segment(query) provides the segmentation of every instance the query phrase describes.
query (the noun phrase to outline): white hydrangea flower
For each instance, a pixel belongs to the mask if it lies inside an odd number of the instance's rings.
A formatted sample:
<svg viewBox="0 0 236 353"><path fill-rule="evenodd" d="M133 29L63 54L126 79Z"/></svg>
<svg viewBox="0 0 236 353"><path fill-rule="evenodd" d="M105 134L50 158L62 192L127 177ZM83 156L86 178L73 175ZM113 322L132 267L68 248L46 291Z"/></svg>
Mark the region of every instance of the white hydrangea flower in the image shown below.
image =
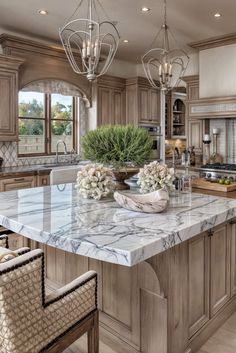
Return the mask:
<svg viewBox="0 0 236 353"><path fill-rule="evenodd" d="M140 192L142 193L146 193L150 192L155 191L161 188L166 188L169 190L173 189L174 172L174 168L168 168L167 165L158 163L159 162L154 161L140 169L140 171L138 175L138 184L140 187Z"/></svg>
<svg viewBox="0 0 236 353"><path fill-rule="evenodd" d="M113 179L114 177L111 169L107 168L102 165L88 164L90 165L85 166L82 170L78 172L77 176L76 187L80 195L84 198L93 198L99 201L103 197L105 197L111 193L115 188L115 183Z"/></svg>

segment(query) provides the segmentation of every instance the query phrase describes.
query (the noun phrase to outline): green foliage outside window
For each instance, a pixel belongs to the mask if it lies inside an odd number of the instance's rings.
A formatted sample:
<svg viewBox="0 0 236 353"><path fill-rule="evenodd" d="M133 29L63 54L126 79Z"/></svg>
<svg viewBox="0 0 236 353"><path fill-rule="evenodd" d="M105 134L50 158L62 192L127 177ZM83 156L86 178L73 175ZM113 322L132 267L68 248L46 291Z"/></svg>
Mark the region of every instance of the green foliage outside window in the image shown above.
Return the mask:
<svg viewBox="0 0 236 353"><path fill-rule="evenodd" d="M30 103L22 102L19 105L19 117L23 119L19 119L19 135L43 135L44 131L44 121L39 119L44 119L44 108L43 104L35 99L33 99ZM51 122L52 134L57 135L70 135L72 128L72 121L71 123L72 115L72 105L68 105L66 106L58 102L51 107L51 116L53 120ZM34 117L36 119L29 119ZM66 121L59 120L61 119L66 120Z"/></svg>

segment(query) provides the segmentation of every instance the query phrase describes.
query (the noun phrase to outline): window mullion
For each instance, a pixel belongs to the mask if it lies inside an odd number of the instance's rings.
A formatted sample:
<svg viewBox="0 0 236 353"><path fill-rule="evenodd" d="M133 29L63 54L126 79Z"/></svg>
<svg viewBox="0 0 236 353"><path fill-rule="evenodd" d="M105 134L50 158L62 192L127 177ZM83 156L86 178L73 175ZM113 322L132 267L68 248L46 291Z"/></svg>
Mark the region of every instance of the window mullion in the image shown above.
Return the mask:
<svg viewBox="0 0 236 353"><path fill-rule="evenodd" d="M50 98L50 94L45 94L45 116L46 140L46 152L48 155L51 154L51 139L50 122L50 104L51 100Z"/></svg>

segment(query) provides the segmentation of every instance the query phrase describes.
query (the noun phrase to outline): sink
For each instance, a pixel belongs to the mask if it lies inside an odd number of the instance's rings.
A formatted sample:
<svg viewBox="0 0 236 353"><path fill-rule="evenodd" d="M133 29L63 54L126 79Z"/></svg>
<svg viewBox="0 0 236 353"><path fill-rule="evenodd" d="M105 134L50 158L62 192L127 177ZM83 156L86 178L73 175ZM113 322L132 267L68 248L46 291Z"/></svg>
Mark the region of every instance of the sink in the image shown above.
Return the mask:
<svg viewBox="0 0 236 353"><path fill-rule="evenodd" d="M53 168L50 174L50 183L51 185L60 184L71 183L76 181L78 171L82 169L83 167L83 165L66 165L62 166L58 166L55 168Z"/></svg>

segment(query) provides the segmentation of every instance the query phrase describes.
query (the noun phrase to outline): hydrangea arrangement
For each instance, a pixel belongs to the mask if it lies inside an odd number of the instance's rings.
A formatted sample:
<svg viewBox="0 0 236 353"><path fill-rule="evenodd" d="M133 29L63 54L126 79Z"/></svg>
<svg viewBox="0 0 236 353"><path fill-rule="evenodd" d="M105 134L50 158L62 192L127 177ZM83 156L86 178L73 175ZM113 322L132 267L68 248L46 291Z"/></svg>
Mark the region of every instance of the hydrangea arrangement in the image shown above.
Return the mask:
<svg viewBox="0 0 236 353"><path fill-rule="evenodd" d="M165 188L170 191L173 189L174 172L174 168L168 168L167 165L158 163L159 162L154 161L140 169L140 171L138 175L138 182L137 182L140 187L140 192L142 193L146 193L155 191L162 188Z"/></svg>
<svg viewBox="0 0 236 353"><path fill-rule="evenodd" d="M77 177L77 182L75 187L77 188L80 195L85 198L93 198L99 200L104 197L110 194L115 188L115 183L113 179L114 177L111 169L104 167L102 164L98 165L94 164L90 164L85 166L82 170L78 172Z"/></svg>

